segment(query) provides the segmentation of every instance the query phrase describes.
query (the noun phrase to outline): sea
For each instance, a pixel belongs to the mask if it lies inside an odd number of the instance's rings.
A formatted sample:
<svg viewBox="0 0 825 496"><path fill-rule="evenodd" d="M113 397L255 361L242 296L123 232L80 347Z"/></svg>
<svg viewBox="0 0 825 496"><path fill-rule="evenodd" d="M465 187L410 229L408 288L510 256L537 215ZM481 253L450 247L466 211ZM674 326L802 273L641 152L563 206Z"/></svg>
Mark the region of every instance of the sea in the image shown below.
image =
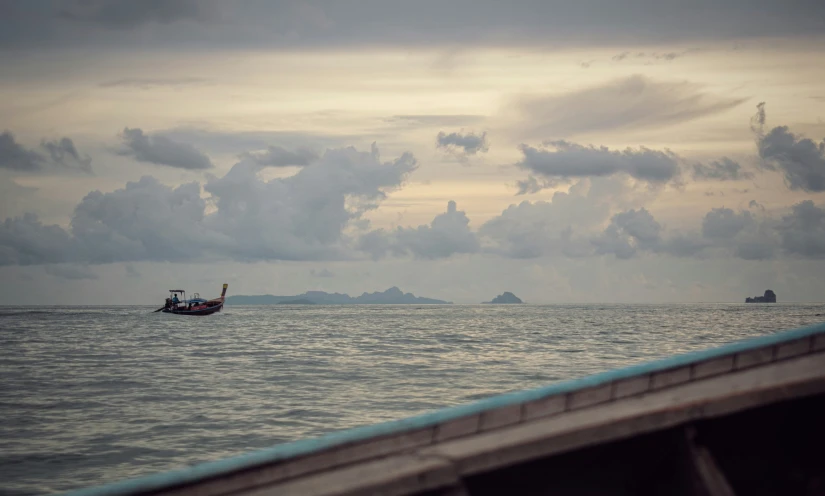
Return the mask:
<svg viewBox="0 0 825 496"><path fill-rule="evenodd" d="M119 481L240 454L335 431L412 416L506 392L539 387L616 368L825 321L825 304L769 304L575 305L468 305L228 306L221 313L201 318L152 313L153 307L0 307L0 495L47 494Z"/></svg>

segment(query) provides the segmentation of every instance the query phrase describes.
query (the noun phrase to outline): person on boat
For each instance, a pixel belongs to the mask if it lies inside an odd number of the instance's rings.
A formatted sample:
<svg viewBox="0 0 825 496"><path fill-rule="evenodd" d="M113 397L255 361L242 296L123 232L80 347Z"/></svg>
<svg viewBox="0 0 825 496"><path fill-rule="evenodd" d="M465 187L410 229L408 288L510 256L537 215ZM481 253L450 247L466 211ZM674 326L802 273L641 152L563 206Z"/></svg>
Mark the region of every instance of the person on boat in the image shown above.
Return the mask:
<svg viewBox="0 0 825 496"><path fill-rule="evenodd" d="M172 303L176 306L178 305L179 301L177 294L174 294L172 299Z"/></svg>
<svg viewBox="0 0 825 496"><path fill-rule="evenodd" d="M165 308L170 308L172 304L172 300L171 299L167 297L165 301Z"/></svg>

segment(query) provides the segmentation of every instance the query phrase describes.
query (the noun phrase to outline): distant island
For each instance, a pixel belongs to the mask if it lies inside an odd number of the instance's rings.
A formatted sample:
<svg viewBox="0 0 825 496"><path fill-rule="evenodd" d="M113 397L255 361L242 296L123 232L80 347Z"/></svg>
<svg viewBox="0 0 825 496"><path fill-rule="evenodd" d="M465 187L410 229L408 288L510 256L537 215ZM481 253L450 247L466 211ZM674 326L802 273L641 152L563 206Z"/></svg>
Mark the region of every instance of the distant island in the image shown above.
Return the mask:
<svg viewBox="0 0 825 496"><path fill-rule="evenodd" d="M771 290L769 289L765 291L764 296L748 297L746 298L745 303L776 303L777 299L776 298L776 294Z"/></svg>
<svg viewBox="0 0 825 496"><path fill-rule="evenodd" d="M305 305L309 304L332 305L365 304L453 304L451 302L421 297L417 297L411 293L404 293L397 287L393 287L383 292L365 293L356 297L352 297L346 294L336 293L329 293L322 291L309 291L303 294L291 296L259 295L238 295L226 297L225 305L261 305L284 304L300 304Z"/></svg>
<svg viewBox="0 0 825 496"><path fill-rule="evenodd" d="M520 304L524 302L512 293L510 292L504 292L504 293L496 297L490 302L482 302L485 304Z"/></svg>

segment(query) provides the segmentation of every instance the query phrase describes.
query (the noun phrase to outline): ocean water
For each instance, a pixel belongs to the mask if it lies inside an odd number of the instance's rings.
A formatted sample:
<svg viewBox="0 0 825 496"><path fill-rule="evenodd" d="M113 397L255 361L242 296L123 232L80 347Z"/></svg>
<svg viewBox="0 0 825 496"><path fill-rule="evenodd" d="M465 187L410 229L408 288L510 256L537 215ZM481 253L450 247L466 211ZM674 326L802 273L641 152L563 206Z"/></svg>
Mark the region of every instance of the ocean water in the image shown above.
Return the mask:
<svg viewBox="0 0 825 496"><path fill-rule="evenodd" d="M760 335L825 321L825 305L698 305L436 306L294 306L228 307L220 314L200 318L151 313L154 307L0 307L0 494L45 494L121 480L226 457L332 431L406 417L500 393L529 388Z"/></svg>

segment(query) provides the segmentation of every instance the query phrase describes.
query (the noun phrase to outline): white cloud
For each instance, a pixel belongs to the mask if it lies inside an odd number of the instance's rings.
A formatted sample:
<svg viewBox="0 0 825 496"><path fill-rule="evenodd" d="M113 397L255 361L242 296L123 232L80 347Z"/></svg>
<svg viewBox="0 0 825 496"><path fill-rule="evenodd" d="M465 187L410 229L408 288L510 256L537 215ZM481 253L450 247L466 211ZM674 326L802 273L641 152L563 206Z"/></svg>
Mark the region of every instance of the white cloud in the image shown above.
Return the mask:
<svg viewBox="0 0 825 496"><path fill-rule="evenodd" d="M455 254L470 253L477 253L480 247L476 234L469 228L470 220L463 211L458 211L456 202L450 201L445 212L436 216L430 225L425 225L414 228L406 228L400 227L392 231L377 230L366 234L359 241L359 249L368 252L375 258L382 258L388 251L398 256L410 253L416 258L431 259L447 258Z"/></svg>

